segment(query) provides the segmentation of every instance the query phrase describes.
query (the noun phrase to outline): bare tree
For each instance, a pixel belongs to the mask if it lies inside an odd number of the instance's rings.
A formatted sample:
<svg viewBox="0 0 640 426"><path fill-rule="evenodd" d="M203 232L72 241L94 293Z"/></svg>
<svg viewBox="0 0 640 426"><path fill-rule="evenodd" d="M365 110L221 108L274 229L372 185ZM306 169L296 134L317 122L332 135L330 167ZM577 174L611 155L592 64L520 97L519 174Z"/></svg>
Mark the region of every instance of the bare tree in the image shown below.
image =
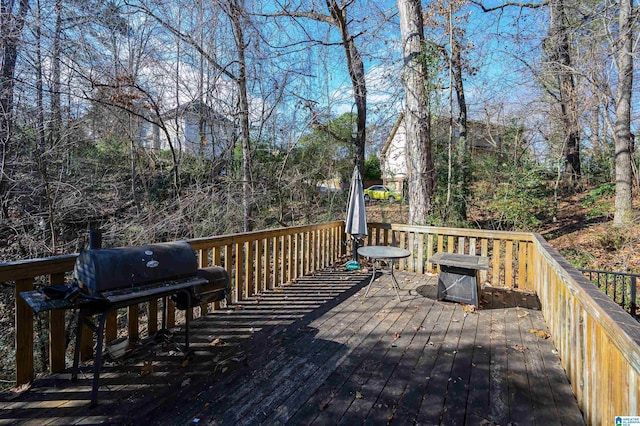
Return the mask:
<svg viewBox="0 0 640 426"><path fill-rule="evenodd" d="M355 42L358 35L353 35L349 29L350 20L348 16L349 8L354 4L354 0L326 0L328 15L315 11L313 7L311 11L303 11L296 8L285 7L283 11L270 16L288 16L298 18L305 18L326 23L334 27L339 31L346 60L347 68L351 81L357 117L356 132L352 142L356 148L354 161L360 170L364 170L366 135L367 107L367 94L365 77L364 62Z"/></svg>
<svg viewBox="0 0 640 426"><path fill-rule="evenodd" d="M508 7L538 9L547 8L550 16L549 26L543 44L544 51L547 59L547 73L537 76L547 93L553 100L559 109L559 120L562 136L562 152L564 159L564 179L568 187L576 187L581 177L580 142L581 129L579 119L579 95L576 89L576 80L573 56L574 47L571 41L572 28L568 12L570 0L543 0L539 2L527 2L507 1L494 7L487 7L479 0L471 0L471 2L481 7L484 12L502 11Z"/></svg>
<svg viewBox="0 0 640 426"><path fill-rule="evenodd" d="M544 43L544 47L548 57L550 66L556 79L555 89L551 86L547 86L548 92L553 95L560 109L560 116L563 132L563 153L565 161L565 180L569 187L575 187L579 182L581 175L580 146L580 130L578 108L578 102L572 57L571 53L572 47L569 40L570 27L565 4L567 0L549 0L549 8L551 19L547 37Z"/></svg>
<svg viewBox="0 0 640 426"><path fill-rule="evenodd" d="M618 226L623 226L632 222L633 218L632 196L631 135L630 127L631 123L631 103L633 83L633 0L619 0L619 15L618 58L617 62L618 68L618 77L615 131L615 166L616 190L614 224Z"/></svg>
<svg viewBox="0 0 640 426"><path fill-rule="evenodd" d="M29 0L20 0L18 5L15 0L0 2L0 28L2 63L0 70L0 213L4 218L8 218L8 182L10 178L7 163L11 154L14 91L15 81L14 77L19 45L29 5ZM18 10L14 10L17 6Z"/></svg>
<svg viewBox="0 0 640 426"><path fill-rule="evenodd" d="M425 84L428 78L424 55L424 32L422 18L421 2L417 0L398 0L404 69L403 76L406 100L405 122L407 139L406 143L408 180L409 216L409 224L424 225L429 212L436 185L436 175L432 153L430 133L430 115Z"/></svg>

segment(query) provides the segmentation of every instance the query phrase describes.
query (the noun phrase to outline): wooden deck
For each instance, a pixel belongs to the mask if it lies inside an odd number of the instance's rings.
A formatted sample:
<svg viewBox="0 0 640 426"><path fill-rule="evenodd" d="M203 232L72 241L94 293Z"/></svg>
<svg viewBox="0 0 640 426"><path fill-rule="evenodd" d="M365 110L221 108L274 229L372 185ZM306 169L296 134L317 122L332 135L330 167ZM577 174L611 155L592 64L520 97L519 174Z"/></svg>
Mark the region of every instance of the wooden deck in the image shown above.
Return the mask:
<svg viewBox="0 0 640 426"><path fill-rule="evenodd" d="M36 380L28 393L0 395L0 423L67 424L81 423L182 424L355 424L497 424L584 425L578 405L550 338L544 339L545 325L535 295L485 287L480 311L467 313L461 304L435 301L435 277L398 272L402 301L398 302L391 288L389 275L379 277L365 300L363 288L369 281L364 273L323 271L292 284L191 322L193 355L186 361L172 343L148 343L127 360L108 364L103 369L98 407L89 408L90 365L76 383L70 383L68 372ZM183 335L177 331L172 338L177 342Z"/></svg>

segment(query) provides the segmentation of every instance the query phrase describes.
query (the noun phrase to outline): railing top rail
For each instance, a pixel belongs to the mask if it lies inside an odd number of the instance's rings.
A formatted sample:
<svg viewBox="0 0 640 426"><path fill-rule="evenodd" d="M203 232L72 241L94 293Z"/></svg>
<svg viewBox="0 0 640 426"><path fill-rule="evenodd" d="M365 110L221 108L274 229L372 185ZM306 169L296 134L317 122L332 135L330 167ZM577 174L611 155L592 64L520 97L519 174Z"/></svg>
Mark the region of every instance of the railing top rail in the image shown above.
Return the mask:
<svg viewBox="0 0 640 426"><path fill-rule="evenodd" d="M287 235L324 229L335 227L344 224L343 220L318 224L308 225L304 225L266 230L255 231L244 233L237 233L218 236L198 238L187 240L195 249L202 248L207 248L212 246L220 246L235 243L239 243L267 238Z"/></svg>
<svg viewBox="0 0 640 426"><path fill-rule="evenodd" d="M30 278L42 275L61 273L67 272L72 269L78 254L68 254L66 255L53 256L48 258L30 259L0 263L0 282L24 279Z"/></svg>
<svg viewBox="0 0 640 426"><path fill-rule="evenodd" d="M78 253L35 259L30 259L0 263L0 282L27 279L44 275L68 272L72 270ZM275 237L336 227L345 222L339 221L318 224L306 225L243 233L229 234L220 236L191 239L186 241L195 249L203 249L237 243L242 243L270 237Z"/></svg>
<svg viewBox="0 0 640 426"><path fill-rule="evenodd" d="M597 270L581 268L576 268L581 272L603 274L616 275L628 277L640 277L640 274L631 273L625 272L609 271L601 270Z"/></svg>
<svg viewBox="0 0 640 426"><path fill-rule="evenodd" d="M539 252L562 279L567 288L590 317L599 324L634 369L640 373L640 324L597 287L587 280L582 273L571 264L539 234L534 234L535 242L539 248Z"/></svg>
<svg viewBox="0 0 640 426"><path fill-rule="evenodd" d="M416 232L450 235L455 236L461 236L481 238L506 239L516 239L524 241L533 241L533 233L525 232L498 231L466 228L455 228L431 226L425 226L401 224L381 223L369 223L370 227L393 230L395 231Z"/></svg>

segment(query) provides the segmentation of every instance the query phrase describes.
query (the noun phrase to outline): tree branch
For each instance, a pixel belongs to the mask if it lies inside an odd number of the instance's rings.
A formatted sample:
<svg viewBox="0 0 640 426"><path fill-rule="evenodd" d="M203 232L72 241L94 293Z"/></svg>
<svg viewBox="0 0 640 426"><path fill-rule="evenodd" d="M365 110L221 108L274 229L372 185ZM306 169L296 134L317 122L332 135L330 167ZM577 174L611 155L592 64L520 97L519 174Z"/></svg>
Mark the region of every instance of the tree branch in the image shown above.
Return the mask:
<svg viewBox="0 0 640 426"><path fill-rule="evenodd" d="M483 12L489 12L499 10L503 10L508 7L533 8L538 8L543 7L548 5L548 0L544 0L539 3L515 2L508 1L500 5L495 6L491 7L486 7L481 1L475 0L470 0L471 3L481 8Z"/></svg>

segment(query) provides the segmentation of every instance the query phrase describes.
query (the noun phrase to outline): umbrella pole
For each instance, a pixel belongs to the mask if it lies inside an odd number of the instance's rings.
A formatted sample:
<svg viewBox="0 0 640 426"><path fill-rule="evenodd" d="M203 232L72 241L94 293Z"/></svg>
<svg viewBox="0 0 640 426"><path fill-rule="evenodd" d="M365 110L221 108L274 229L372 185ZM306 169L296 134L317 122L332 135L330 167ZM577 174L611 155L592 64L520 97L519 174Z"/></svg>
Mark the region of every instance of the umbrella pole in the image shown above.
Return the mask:
<svg viewBox="0 0 640 426"><path fill-rule="evenodd" d="M357 261L359 260L358 250L359 246L359 238L355 237L353 237L352 240L352 251L353 259Z"/></svg>

